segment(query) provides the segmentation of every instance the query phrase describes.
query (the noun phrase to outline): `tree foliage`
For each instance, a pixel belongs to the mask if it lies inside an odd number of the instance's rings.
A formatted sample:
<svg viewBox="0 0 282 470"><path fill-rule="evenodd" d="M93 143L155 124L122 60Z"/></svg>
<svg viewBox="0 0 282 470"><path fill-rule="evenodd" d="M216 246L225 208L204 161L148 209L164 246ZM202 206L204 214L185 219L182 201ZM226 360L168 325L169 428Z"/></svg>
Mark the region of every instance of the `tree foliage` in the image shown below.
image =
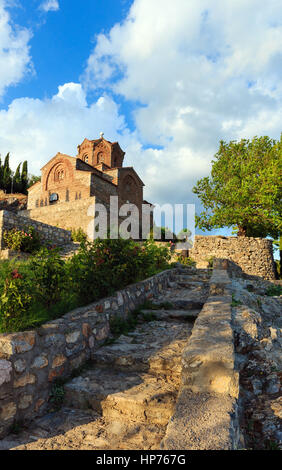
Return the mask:
<svg viewBox="0 0 282 470"><path fill-rule="evenodd" d="M214 228L231 227L236 227L238 235L260 237L272 236L277 239L282 231L282 204L281 200L282 192L281 178L282 174L282 134L280 140L276 141L267 137L254 137L252 141L243 139L239 142L233 141L227 143L221 140L219 148L212 165L211 176L200 179L192 190L201 200L204 210L200 215L196 216L196 222L198 227L204 230L210 230Z"/></svg>
<svg viewBox="0 0 282 470"><path fill-rule="evenodd" d="M13 193L18 193L27 194L27 190L29 186L29 182L30 178L28 175L28 165L27 161L24 161L23 164L19 164L15 172L15 173L11 170L10 165L10 153L8 153L5 158L3 164L0 157L0 190L2 190L8 194ZM20 170L22 165L22 171Z"/></svg>

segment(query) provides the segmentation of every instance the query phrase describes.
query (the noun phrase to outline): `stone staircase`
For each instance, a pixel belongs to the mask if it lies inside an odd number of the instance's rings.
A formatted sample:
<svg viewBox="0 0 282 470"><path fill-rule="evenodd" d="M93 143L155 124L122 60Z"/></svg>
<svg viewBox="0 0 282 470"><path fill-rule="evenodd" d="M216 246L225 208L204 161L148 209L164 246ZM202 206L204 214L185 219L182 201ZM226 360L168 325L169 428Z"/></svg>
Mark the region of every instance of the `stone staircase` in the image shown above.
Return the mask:
<svg viewBox="0 0 282 470"><path fill-rule="evenodd" d="M81 244L77 242L73 242L71 243L66 245L62 247L60 251L61 257L63 259L67 259L71 257L78 252L80 245Z"/></svg>
<svg viewBox="0 0 282 470"><path fill-rule="evenodd" d="M204 303L208 294L209 271L181 268L174 277L166 292L153 299L150 307L139 312L137 328L126 335L122 335L110 344L106 344L97 350L93 361L77 376L64 385L64 400L62 408L34 421L27 429L23 429L17 436L10 435L0 443L0 449L47 449L140 450L159 449L169 421L173 413L181 379L181 359L183 350L191 334L193 323Z"/></svg>

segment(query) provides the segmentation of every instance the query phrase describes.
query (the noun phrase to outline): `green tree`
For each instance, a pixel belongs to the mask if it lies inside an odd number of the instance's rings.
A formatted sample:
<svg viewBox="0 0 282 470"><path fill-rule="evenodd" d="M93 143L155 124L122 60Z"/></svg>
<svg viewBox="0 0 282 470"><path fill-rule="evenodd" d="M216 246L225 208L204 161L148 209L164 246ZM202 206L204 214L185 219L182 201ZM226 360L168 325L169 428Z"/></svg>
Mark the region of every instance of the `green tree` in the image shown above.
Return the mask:
<svg viewBox="0 0 282 470"><path fill-rule="evenodd" d="M266 137L254 137L252 141L243 139L239 142L232 141L228 143L221 141L220 146L212 165L211 176L200 179L192 190L201 200L204 210L200 215L196 216L196 224L200 229L207 230L217 228L237 226L237 236L271 237L278 238L282 232L282 204L281 200L282 192L281 176L282 172L282 134L280 140L276 141Z"/></svg>
<svg viewBox="0 0 282 470"><path fill-rule="evenodd" d="M21 163L20 163L17 168L13 178L13 192L16 193L21 193L22 191L22 186L21 175L20 171Z"/></svg>
<svg viewBox="0 0 282 470"><path fill-rule="evenodd" d="M10 168L10 160L9 162L10 157L10 153L8 153L5 158L3 168L3 172L2 189L9 193L11 192L12 180L12 172Z"/></svg>
<svg viewBox="0 0 282 470"><path fill-rule="evenodd" d="M30 175L29 175L28 179L28 183L27 188L29 188L35 184L36 183L40 181L41 181L41 177L40 176Z"/></svg>
<svg viewBox="0 0 282 470"><path fill-rule="evenodd" d="M27 161L25 161L23 162L21 178L22 192L23 194L27 194L28 182L28 165Z"/></svg>
<svg viewBox="0 0 282 470"><path fill-rule="evenodd" d="M3 167L1 157L0 158L0 190L4 189L3 188Z"/></svg>

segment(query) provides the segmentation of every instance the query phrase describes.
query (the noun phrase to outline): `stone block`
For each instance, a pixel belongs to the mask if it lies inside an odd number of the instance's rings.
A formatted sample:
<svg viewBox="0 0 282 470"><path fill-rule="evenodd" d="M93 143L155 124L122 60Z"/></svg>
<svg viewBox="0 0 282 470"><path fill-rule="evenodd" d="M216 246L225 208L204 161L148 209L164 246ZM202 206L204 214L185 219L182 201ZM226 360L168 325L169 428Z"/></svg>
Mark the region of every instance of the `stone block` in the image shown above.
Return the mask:
<svg viewBox="0 0 282 470"><path fill-rule="evenodd" d="M11 362L4 360L0 360L0 386L6 382L9 382L11 379L12 366Z"/></svg>

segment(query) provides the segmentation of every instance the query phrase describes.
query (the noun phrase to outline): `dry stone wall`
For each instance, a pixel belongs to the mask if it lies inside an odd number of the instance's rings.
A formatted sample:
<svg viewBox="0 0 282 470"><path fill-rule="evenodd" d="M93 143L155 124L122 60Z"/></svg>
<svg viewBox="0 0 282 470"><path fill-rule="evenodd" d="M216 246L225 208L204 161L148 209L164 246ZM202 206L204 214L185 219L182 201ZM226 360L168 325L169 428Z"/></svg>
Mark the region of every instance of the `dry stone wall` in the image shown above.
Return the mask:
<svg viewBox="0 0 282 470"><path fill-rule="evenodd" d="M31 419L44 413L47 407L53 382L59 378L65 379L70 376L72 372L82 366L86 361L95 357L95 352L110 334L110 320L117 316L125 319L130 312L166 288L174 270L167 270L148 279L130 286L110 297L94 303L86 307L77 309L56 320L42 326L36 330L17 333L0 335L0 438L4 436L15 422Z"/></svg>
<svg viewBox="0 0 282 470"><path fill-rule="evenodd" d="M71 235L70 231L65 230L49 225L43 223L15 213L8 211L0 211L0 250L3 250L5 248L5 244L3 238L5 231L10 230L14 228L20 229L24 229L25 227L32 226L38 231L43 242L51 242L56 245L63 246L71 243Z"/></svg>
<svg viewBox="0 0 282 470"><path fill-rule="evenodd" d="M272 244L270 240L260 238L242 237L205 236L196 236L193 248L188 254L197 262L197 267L206 267L210 258L224 258L232 261L241 268L244 273L251 275L262 277L266 279L275 279L275 268Z"/></svg>

